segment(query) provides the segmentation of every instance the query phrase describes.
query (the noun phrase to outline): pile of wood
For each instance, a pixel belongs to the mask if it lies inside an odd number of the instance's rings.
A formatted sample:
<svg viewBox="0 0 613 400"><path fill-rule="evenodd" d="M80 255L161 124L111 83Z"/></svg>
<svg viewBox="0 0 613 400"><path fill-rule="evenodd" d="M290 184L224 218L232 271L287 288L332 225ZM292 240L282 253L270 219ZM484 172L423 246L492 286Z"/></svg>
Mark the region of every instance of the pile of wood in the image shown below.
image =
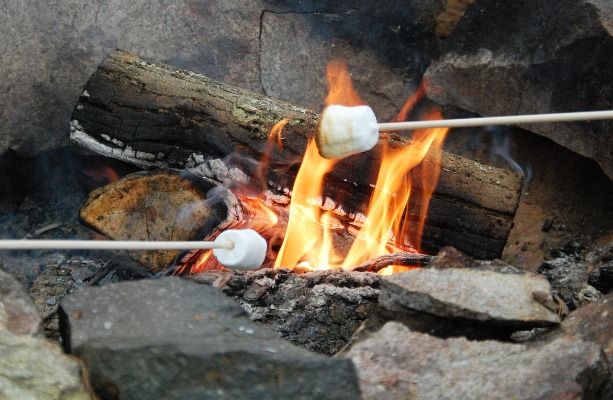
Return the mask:
<svg viewBox="0 0 613 400"><path fill-rule="evenodd" d="M270 191L282 193L291 188L293 179L308 140L315 130L319 114L291 104L240 89L192 72L178 70L170 66L151 62L129 53L116 51L103 61L87 83L72 116L71 137L77 143L101 154L120 159L144 168L160 167L183 168L193 167L209 159L226 157L226 162L237 164L252 180L257 174L256 163L243 160L258 160L266 150L268 134L274 124L286 117L289 121L283 131L282 148L273 151L265 180ZM426 251L434 251L446 245L451 245L475 257L489 259L499 257L507 240L518 203L522 182L521 176L509 171L484 165L468 159L444 152L440 158L441 176L431 201L423 238L423 246ZM376 177L373 173L381 160L380 148L369 152L349 157L341 161L325 182L325 195L349 213L364 212ZM406 146L410 140L397 134L390 138L393 147ZM418 213L419 201L414 201L408 213ZM435 163L436 158L429 154L423 163ZM421 188L417 185L413 198L418 199ZM411 172L419 174L419 167Z"/></svg>

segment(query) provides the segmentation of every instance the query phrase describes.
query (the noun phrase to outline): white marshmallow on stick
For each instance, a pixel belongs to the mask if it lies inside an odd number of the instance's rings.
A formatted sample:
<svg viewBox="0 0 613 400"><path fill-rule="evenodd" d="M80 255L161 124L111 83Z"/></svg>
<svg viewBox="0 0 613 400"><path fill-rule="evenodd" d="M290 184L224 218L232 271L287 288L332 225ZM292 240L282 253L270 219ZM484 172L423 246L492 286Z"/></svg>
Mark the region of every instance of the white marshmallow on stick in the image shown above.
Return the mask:
<svg viewBox="0 0 613 400"><path fill-rule="evenodd" d="M213 249L213 253L221 264L227 267L238 269L254 269L260 267L265 259L267 248L267 241L255 231L250 229L228 230L223 232L213 241L125 241L103 240L0 240L0 250L67 250L71 249L76 250L176 250Z"/></svg>
<svg viewBox="0 0 613 400"><path fill-rule="evenodd" d="M316 142L319 152L322 157L331 159L340 158L370 150L376 145L379 137L379 132L435 128L445 127L447 128L528 124L613 119L613 110L564 113L523 115L443 120L410 121L402 122L378 123L375 114L369 106L352 106L330 105L323 110L316 135Z"/></svg>

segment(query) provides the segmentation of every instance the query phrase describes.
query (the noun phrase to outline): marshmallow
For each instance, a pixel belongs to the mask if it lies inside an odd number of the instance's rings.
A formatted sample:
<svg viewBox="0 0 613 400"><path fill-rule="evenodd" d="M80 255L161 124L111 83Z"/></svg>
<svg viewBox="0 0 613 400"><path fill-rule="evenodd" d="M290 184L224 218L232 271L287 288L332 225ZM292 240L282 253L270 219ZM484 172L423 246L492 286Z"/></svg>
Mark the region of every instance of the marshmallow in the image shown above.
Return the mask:
<svg viewBox="0 0 613 400"><path fill-rule="evenodd" d="M230 242L234 245L231 249L219 248L214 249L213 252L219 263L227 267L248 270L257 268L262 265L265 259L267 250L267 241L254 230L250 229L242 229L240 230L227 230L223 232L215 239L215 243Z"/></svg>
<svg viewBox="0 0 613 400"><path fill-rule="evenodd" d="M320 155L325 158L331 159L340 158L372 149L378 141L379 137L379 132L378 125L375 114L371 108L367 106L354 106L330 105L323 110L316 137L316 142Z"/></svg>

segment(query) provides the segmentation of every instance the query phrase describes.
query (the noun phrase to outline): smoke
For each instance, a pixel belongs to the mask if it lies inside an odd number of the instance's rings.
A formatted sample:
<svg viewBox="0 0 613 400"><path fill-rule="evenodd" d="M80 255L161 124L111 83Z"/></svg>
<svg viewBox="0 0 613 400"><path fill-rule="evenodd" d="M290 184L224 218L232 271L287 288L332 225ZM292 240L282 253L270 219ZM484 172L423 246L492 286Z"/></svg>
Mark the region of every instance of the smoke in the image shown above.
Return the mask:
<svg viewBox="0 0 613 400"><path fill-rule="evenodd" d="M531 165L527 164L523 165L512 156L516 151L512 133L505 127L487 127L485 130L491 134L490 157L490 161L502 161L515 172L519 173L524 177L523 181L522 194L525 193L532 178L533 172Z"/></svg>

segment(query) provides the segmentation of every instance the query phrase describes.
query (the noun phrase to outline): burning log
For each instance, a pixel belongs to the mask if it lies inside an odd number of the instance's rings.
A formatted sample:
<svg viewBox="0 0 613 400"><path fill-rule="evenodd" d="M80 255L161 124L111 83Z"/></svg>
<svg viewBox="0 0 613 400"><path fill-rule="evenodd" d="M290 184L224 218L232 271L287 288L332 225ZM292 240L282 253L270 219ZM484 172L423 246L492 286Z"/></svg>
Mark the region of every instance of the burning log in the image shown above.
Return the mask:
<svg viewBox="0 0 613 400"><path fill-rule="evenodd" d="M73 113L71 125L71 136L74 141L94 151L144 167L165 166L182 168L195 165L211 157L224 157L241 148L253 157L259 157L268 150L268 135L272 127L283 118L289 120L282 132L282 148L273 152L270 157L270 170L267 177L270 188L291 188L296 170L290 166L302 157L309 139L314 134L319 116L315 112L237 88L188 71L181 71L166 65L152 63L129 53L117 51L104 60L88 82ZM431 198L423 235L423 248L431 252L445 245L451 245L475 257L492 258L500 256L511 228L521 189L521 177L509 171L488 166L451 154L431 151L420 165L412 170L411 175L419 176L435 166L441 169L440 178ZM373 151L344 158L326 178L324 195L348 213L363 213L376 179L371 170L382 161L382 145ZM412 203L407 214L413 217L420 212L420 193L429 191L420 185L419 179L413 179L412 197L418 200ZM401 149L412 141L392 134L388 143L394 149ZM248 174L254 177L258 173L245 166Z"/></svg>

